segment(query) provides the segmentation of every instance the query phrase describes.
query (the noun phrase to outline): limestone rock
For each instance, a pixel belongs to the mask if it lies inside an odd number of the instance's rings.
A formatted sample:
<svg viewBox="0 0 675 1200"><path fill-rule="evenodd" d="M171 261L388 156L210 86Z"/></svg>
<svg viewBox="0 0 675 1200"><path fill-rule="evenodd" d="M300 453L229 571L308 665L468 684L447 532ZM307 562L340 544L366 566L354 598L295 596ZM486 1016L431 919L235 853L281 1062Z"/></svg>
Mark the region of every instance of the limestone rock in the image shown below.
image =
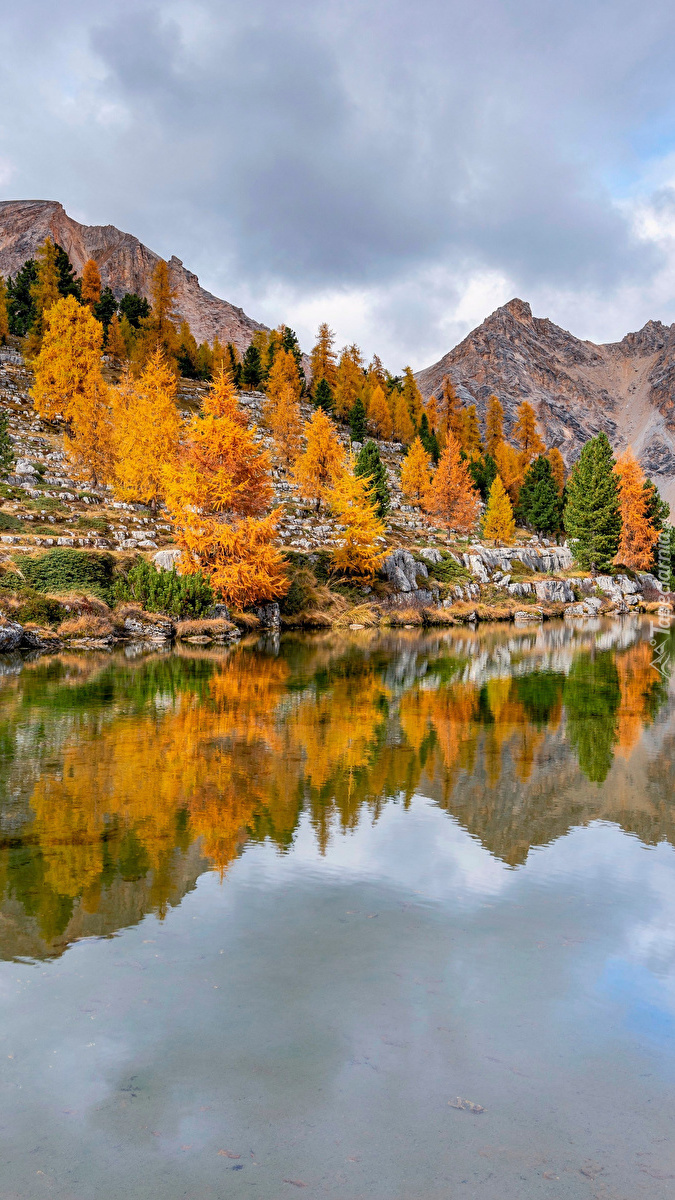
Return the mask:
<svg viewBox="0 0 675 1200"><path fill-rule="evenodd" d="M123 622L125 631L130 637L155 640L160 639L166 641L172 640L175 634L175 625L170 619L158 614L139 613L126 617Z"/></svg>
<svg viewBox="0 0 675 1200"><path fill-rule="evenodd" d="M11 651L16 649L21 645L24 633L23 627L18 623L6 619L0 626L0 653Z"/></svg>
<svg viewBox="0 0 675 1200"><path fill-rule="evenodd" d="M418 587L418 577L428 578L428 571L425 564L417 562L410 551L402 548L398 548L388 555L384 560L381 568L389 582L399 591L406 592L416 591Z"/></svg>
<svg viewBox="0 0 675 1200"><path fill-rule="evenodd" d="M548 580L536 581L534 585L536 594L538 599L543 602L562 602L564 603L573 602L575 598L573 589L567 580L546 579Z"/></svg>
<svg viewBox="0 0 675 1200"><path fill-rule="evenodd" d="M160 550L153 556L152 560L157 570L165 570L170 571L175 568L178 572L178 562L181 556L181 550L175 548L171 549Z"/></svg>

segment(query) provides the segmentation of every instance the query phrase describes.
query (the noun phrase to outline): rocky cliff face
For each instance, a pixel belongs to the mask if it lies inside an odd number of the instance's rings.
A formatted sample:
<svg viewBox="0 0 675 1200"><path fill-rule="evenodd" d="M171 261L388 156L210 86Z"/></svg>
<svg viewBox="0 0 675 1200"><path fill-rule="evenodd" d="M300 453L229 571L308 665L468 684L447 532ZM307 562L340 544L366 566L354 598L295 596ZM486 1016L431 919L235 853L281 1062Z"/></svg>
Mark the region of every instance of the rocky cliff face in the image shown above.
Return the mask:
<svg viewBox="0 0 675 1200"><path fill-rule="evenodd" d="M586 439L604 429L616 450L629 444L671 505L675 506L675 325L669 327L651 320L639 332L627 334L621 342L601 345L581 340L547 320L533 317L529 304L515 298L490 316L438 362L418 373L416 377L423 395L439 394L444 376L449 375L465 403L476 403L482 417L490 394L497 394L505 407L507 435L514 422L517 406L525 399L534 406L547 444L558 446L567 464L573 463Z"/></svg>
<svg viewBox="0 0 675 1200"><path fill-rule="evenodd" d="M149 298L152 273L160 257L133 236L122 232L112 225L98 226L83 225L70 218L58 201L0 201L0 275L14 275L27 259L34 257L38 248L49 235L67 252L78 274L88 259L93 258L98 264L104 286L109 286L119 300L126 292L135 292ZM216 334L222 343L231 341L242 351L246 349L255 331L265 327L248 317L242 310L200 288L198 277L185 268L180 260L174 256L168 262L173 287L177 290L177 313L187 320L197 341L213 342Z"/></svg>

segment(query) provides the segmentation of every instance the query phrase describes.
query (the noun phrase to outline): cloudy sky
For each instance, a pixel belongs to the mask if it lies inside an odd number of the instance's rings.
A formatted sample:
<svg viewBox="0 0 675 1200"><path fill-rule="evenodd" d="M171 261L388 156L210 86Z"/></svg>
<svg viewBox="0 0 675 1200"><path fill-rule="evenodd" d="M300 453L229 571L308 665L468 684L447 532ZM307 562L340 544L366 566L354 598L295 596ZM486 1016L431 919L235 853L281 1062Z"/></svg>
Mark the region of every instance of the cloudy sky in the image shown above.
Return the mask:
<svg viewBox="0 0 675 1200"><path fill-rule="evenodd" d="M172 0L23 0L21 5L2 3L2 70L0 74L0 193L3 198L58 198L70 214L87 223L112 223L135 234L166 258L177 253L208 288L270 324L291 323L307 346L320 319L330 321L341 343L356 339L368 355L378 351L390 368L428 365L502 302L517 294L580 336L609 341L653 317L675 322L675 6L666 0L463 0L277 1Z"/></svg>

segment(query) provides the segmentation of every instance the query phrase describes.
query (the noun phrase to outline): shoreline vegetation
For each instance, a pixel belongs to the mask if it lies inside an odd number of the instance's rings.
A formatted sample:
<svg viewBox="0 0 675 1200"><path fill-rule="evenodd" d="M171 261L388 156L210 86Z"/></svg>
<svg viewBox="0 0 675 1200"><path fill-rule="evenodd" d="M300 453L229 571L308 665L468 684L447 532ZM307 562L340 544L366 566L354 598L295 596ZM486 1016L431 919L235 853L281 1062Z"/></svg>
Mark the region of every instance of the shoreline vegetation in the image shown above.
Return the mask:
<svg viewBox="0 0 675 1200"><path fill-rule="evenodd" d="M411 368L394 377L375 356L368 365L355 345L337 352L329 325L321 324L309 359L289 327L257 332L243 355L233 344L197 346L185 321L179 320L166 262L157 264L149 297L113 295L91 259L78 279L64 251L49 239L12 279L0 285L0 649L105 646L124 641L229 642L252 630L271 628L310 630L437 626L649 613L672 619L675 543L669 509L628 448L616 458L604 432L589 440L569 470L558 447L544 445L532 406L524 400L509 431L500 398L491 395L481 419L476 404L463 403L450 376L430 396L422 397Z"/></svg>

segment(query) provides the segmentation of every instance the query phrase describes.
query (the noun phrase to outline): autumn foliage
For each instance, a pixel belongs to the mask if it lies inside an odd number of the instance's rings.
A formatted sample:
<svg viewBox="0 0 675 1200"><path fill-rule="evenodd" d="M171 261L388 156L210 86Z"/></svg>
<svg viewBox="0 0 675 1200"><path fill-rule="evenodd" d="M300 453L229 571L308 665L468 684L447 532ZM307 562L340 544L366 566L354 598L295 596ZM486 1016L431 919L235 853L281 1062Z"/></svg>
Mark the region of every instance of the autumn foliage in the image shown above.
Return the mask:
<svg viewBox="0 0 675 1200"><path fill-rule="evenodd" d="M635 570L650 570L652 565L654 548L659 536L658 531L651 523L647 514L648 494L644 487L645 479L643 472L630 447L618 459L614 470L619 482L619 506L621 517L621 534L615 561Z"/></svg>
<svg viewBox="0 0 675 1200"><path fill-rule="evenodd" d="M295 464L294 475L302 493L315 503L318 513L323 502L345 468L345 452L339 441L334 423L321 409L317 409L305 426L306 448L298 457Z"/></svg>
<svg viewBox="0 0 675 1200"><path fill-rule="evenodd" d="M423 446L420 438L416 436L403 463L401 474L401 485L404 496L416 504L423 504L431 481L431 458Z"/></svg>
<svg viewBox="0 0 675 1200"><path fill-rule="evenodd" d="M427 494L426 505L427 511L444 524L461 533L469 533L474 530L478 517L480 501L479 495L475 488L466 462L461 459L459 443L452 433L449 433L444 451Z"/></svg>
<svg viewBox="0 0 675 1200"><path fill-rule="evenodd" d="M384 526L377 515L375 496L367 478L356 476L351 468L342 472L328 497L329 506L336 520L343 528L331 553L332 566L336 573L365 580L373 577L384 556L378 538L383 540Z"/></svg>
<svg viewBox="0 0 675 1200"><path fill-rule="evenodd" d="M115 473L115 492L123 500L149 503L154 509L164 496L166 473L176 459L181 421L176 402L176 378L159 348L150 358L139 378L134 381L127 376L122 386L114 392L113 413L116 464Z"/></svg>
<svg viewBox="0 0 675 1200"><path fill-rule="evenodd" d="M513 543L515 532L515 521L510 499L498 474L492 483L483 520L482 531L484 538L493 540L498 544L509 545Z"/></svg>

